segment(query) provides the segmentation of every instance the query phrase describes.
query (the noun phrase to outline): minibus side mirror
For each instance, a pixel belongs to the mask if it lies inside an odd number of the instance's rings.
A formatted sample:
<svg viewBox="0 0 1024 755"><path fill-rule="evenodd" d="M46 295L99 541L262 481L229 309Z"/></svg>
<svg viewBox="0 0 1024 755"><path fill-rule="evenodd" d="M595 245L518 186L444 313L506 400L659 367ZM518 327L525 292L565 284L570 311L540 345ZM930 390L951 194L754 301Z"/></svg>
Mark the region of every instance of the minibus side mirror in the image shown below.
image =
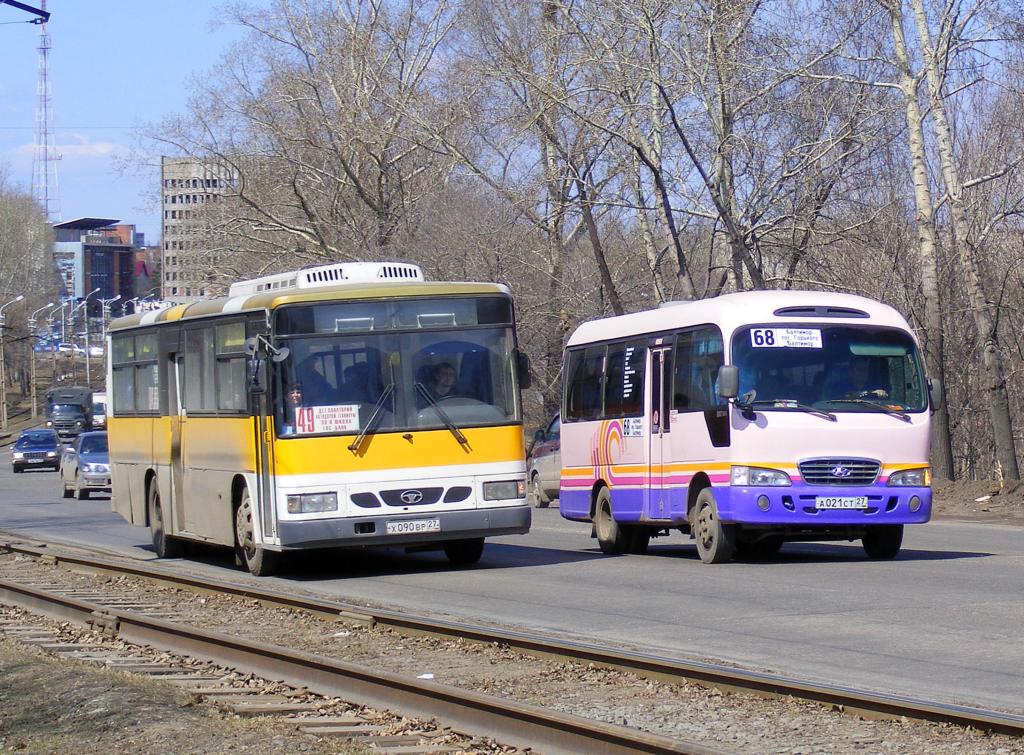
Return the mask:
<svg viewBox="0 0 1024 755"><path fill-rule="evenodd" d="M532 379L530 362L527 354L517 349L516 352L518 381L521 390L525 390L530 388L532 384Z"/></svg>
<svg viewBox="0 0 1024 755"><path fill-rule="evenodd" d="M718 387L718 394L721 398L728 399L734 398L738 395L739 389L739 369L734 365L724 365L719 368L717 381Z"/></svg>
<svg viewBox="0 0 1024 755"><path fill-rule="evenodd" d="M928 379L928 387L930 406L931 411L933 412L943 405L944 397L941 381L935 378Z"/></svg>

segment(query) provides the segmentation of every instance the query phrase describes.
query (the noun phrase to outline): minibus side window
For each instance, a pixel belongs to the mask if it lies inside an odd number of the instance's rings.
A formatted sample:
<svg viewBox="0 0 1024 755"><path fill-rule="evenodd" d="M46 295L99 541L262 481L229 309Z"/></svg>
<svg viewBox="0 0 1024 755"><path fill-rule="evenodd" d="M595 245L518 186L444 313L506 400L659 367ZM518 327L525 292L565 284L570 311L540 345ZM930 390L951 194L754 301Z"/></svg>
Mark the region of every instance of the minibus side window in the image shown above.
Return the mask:
<svg viewBox="0 0 1024 755"><path fill-rule="evenodd" d="M718 371L723 363L723 343L720 331L715 326L706 326L679 333L676 340L674 374L673 404L676 411L702 411L715 408L723 402L717 395L716 383Z"/></svg>
<svg viewBox="0 0 1024 755"><path fill-rule="evenodd" d="M563 416L563 420L574 420L593 419L602 415L602 379L605 348L603 345L569 351L568 355L567 376L567 388Z"/></svg>

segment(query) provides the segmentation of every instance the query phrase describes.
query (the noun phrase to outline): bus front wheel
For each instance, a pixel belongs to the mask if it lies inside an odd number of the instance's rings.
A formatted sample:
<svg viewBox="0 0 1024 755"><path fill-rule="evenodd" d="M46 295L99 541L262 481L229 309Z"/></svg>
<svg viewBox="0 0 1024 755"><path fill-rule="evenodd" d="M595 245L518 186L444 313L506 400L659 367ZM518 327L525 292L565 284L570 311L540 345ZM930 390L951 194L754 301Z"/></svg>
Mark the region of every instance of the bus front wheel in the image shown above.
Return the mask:
<svg viewBox="0 0 1024 755"><path fill-rule="evenodd" d="M246 567L250 573L256 576L268 576L276 572L279 562L280 554L274 551L269 551L256 543L255 530L253 520L254 515L250 495L247 488L243 488L240 501L235 514L235 528L236 554L240 563Z"/></svg>
<svg viewBox="0 0 1024 755"><path fill-rule="evenodd" d="M484 550L485 539L481 537L471 539L447 541L443 544L444 551L448 559L452 564L461 565L476 564L480 559Z"/></svg>
<svg viewBox="0 0 1024 755"><path fill-rule="evenodd" d="M872 559L881 560L895 558L901 548L903 533L903 525L876 525L868 527L862 539L862 543L867 556Z"/></svg>
<svg viewBox="0 0 1024 755"><path fill-rule="evenodd" d="M150 483L148 494L148 514L152 541L156 555L160 558L176 558L182 556L182 546L180 542L167 534L159 491L157 482L155 478ZM65 495L69 495L66 490Z"/></svg>
<svg viewBox="0 0 1024 755"><path fill-rule="evenodd" d="M703 563L712 564L723 563L732 558L736 546L735 526L722 523L718 515L717 506L711 488L705 488L699 494L694 506L693 530L699 555Z"/></svg>

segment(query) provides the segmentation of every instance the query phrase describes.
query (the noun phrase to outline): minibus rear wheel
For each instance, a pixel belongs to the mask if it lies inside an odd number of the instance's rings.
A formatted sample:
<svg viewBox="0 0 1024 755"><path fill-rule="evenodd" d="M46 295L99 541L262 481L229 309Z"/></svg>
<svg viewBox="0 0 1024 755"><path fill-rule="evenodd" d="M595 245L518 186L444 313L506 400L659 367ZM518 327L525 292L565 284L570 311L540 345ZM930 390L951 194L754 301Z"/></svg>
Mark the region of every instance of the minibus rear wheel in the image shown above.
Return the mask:
<svg viewBox="0 0 1024 755"><path fill-rule="evenodd" d="M615 555L627 552L629 544L629 539L624 527L614 520L612 510L610 492L607 487L602 487L598 493L595 508L594 524L599 546L603 553Z"/></svg>
<svg viewBox="0 0 1024 755"><path fill-rule="evenodd" d="M699 493L695 503L692 529L695 537L698 553L703 563L711 564L724 563L732 558L736 547L736 526L722 523L718 514L716 502L711 488L705 488Z"/></svg>
<svg viewBox="0 0 1024 755"><path fill-rule="evenodd" d="M862 543L867 556L872 559L882 560L895 558L901 548L903 533L903 525L874 525L868 527L862 539Z"/></svg>

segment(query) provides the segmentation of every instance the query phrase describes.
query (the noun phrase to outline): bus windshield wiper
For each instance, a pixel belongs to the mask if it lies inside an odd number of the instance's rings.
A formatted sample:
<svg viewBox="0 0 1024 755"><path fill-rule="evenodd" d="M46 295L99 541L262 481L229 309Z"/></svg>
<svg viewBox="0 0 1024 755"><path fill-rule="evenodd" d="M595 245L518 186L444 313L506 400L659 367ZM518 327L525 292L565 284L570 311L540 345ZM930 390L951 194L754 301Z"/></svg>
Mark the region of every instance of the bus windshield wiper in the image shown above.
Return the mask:
<svg viewBox="0 0 1024 755"><path fill-rule="evenodd" d="M355 452L360 448L363 441L368 434L373 431L383 414L383 409L387 400L394 391L394 381L387 385L376 403L370 416L367 421L366 425L348 447L349 450Z"/></svg>
<svg viewBox="0 0 1024 755"><path fill-rule="evenodd" d="M754 399L745 405L751 407L758 405L780 405L776 408L794 408L809 413L824 417L831 421L837 421L837 416L832 412L800 402L794 399L780 399Z"/></svg>
<svg viewBox="0 0 1024 755"><path fill-rule="evenodd" d="M862 398L837 398L827 400L831 403L849 403L867 405L878 409L886 413L896 417L906 422L912 422L911 416L901 410L888 405Z"/></svg>
<svg viewBox="0 0 1024 755"><path fill-rule="evenodd" d="M468 441L464 435L460 430L452 421L440 406L438 402L431 396L429 391L421 382L416 382L415 387L436 411L447 428L455 437L461 445L468 446Z"/></svg>

